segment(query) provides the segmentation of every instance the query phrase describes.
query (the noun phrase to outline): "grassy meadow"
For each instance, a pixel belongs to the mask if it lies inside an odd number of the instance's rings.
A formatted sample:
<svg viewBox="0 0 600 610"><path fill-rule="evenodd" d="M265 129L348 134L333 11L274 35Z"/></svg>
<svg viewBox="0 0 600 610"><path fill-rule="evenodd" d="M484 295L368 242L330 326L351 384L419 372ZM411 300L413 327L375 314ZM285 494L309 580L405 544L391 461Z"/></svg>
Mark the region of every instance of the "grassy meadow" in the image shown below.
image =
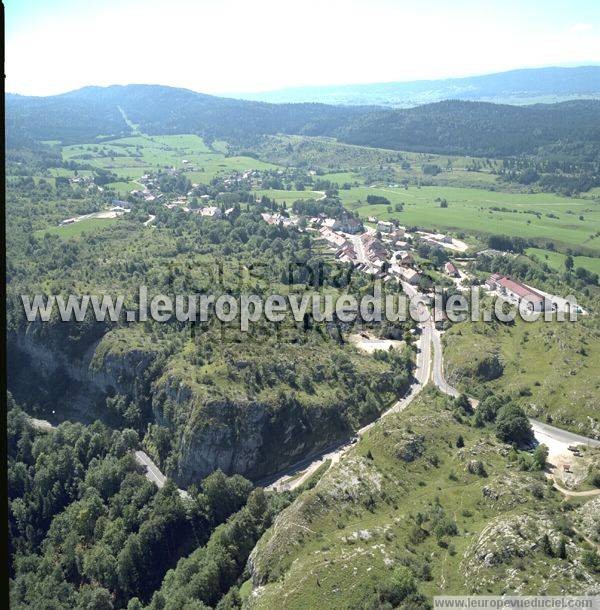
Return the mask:
<svg viewBox="0 0 600 610"><path fill-rule="evenodd" d="M591 436L600 433L600 420L598 414L597 400L600 384L597 372L600 365L600 331L593 315L582 317L575 322L526 322L518 319L514 325L464 322L453 326L444 334L444 353L446 374L450 382L465 391L490 389L511 395L532 416L544 420L549 417L558 426ZM498 361L502 368L500 376L490 375L491 371L498 371L497 366L490 366Z"/></svg>
<svg viewBox="0 0 600 610"><path fill-rule="evenodd" d="M558 247L576 249L593 254L600 253L600 207L585 200L543 193L525 194L466 188L431 186L408 186L407 188L363 187L340 191L341 200L349 209L357 211L363 217L375 216L379 219L394 219L406 226L417 226L425 228L484 235L491 234L503 234L535 240L542 244L552 241ZM370 205L365 202L368 195L385 196L393 206L398 203L403 203L403 212L388 211L388 205ZM440 206L440 199L444 199L449 203L447 209Z"/></svg>
<svg viewBox="0 0 600 610"><path fill-rule="evenodd" d="M42 237L47 233L51 235L57 235L63 239L68 239L74 237L79 237L85 233L93 233L115 224L118 218L89 218L67 225L50 227L36 232L36 237Z"/></svg>
<svg viewBox="0 0 600 610"><path fill-rule="evenodd" d="M199 136L192 134L154 136L138 135L95 143L62 147L63 160L77 162L113 172L119 179L107 185L121 198L140 186L138 180L145 173L169 167L180 168L193 183L210 183L215 177L235 171L273 169L286 166L301 157L326 172L318 177L339 184L341 203L364 218L395 219L405 226L452 232L483 239L490 234L503 234L532 240L539 247L531 252L558 270L564 262L564 256L544 248L552 241L556 250L565 253L569 248L579 255L575 265L597 272L600 268L600 239L600 208L593 193L581 198L565 197L543 193L521 193L496 190L496 161L418 153L395 152L341 144L329 139L285 136L272 137L269 141L271 148L261 152L261 157L276 161L272 163L247 156L227 156L227 144L223 142L208 144ZM289 206L297 199L318 198L322 195L316 191L278 190L255 190L254 195L266 195ZM391 169L399 186L365 186L365 175L382 167ZM370 194L387 197L392 207L390 212L387 205L370 205L365 202ZM443 171L436 176L423 176L422 169L425 164L437 164ZM49 170L51 176L74 176L74 170L58 168ZM414 185L423 178L436 182L435 186ZM400 186L402 178L411 178L410 186ZM402 203L403 211L395 212L395 205ZM91 170L79 170L79 175L89 175ZM448 207L441 207L441 200L447 200ZM478 171L472 171L473 163L477 163Z"/></svg>
<svg viewBox="0 0 600 610"><path fill-rule="evenodd" d="M527 248L526 253L530 256L536 257L540 261L545 263L555 270L562 272L565 270L565 260L567 255L559 252L538 248ZM574 268L581 267L589 271L600 274L600 258L595 258L584 256L574 256Z"/></svg>

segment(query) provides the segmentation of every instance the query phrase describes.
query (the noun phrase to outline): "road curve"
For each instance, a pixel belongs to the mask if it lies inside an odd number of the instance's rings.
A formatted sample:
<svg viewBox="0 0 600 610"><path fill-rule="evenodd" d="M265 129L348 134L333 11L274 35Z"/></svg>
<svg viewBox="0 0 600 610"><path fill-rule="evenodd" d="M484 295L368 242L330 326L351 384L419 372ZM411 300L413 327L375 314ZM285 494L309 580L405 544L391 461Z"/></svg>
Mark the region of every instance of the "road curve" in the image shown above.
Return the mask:
<svg viewBox="0 0 600 610"><path fill-rule="evenodd" d="M600 440L590 438L562 429L550 425L530 417L530 421L533 429L537 436L543 437L544 435L566 444L578 445L586 445L590 447L600 447Z"/></svg>
<svg viewBox="0 0 600 610"><path fill-rule="evenodd" d="M590 497L600 495L600 489L596 489L583 491L575 491L569 490L561 486L554 480L553 487L564 495L570 497Z"/></svg>
<svg viewBox="0 0 600 610"><path fill-rule="evenodd" d="M541 444L548 444L548 441L565 445L565 450L568 445L586 445L592 447L600 447L600 440L590 438L544 423L532 418L529 418L536 440ZM441 333L434 329L433 334L434 355L433 360L433 381L440 391L451 396L458 396L459 392L447 382L444 376L443 365L443 355L441 337ZM478 403L477 399L470 398L472 406L476 407Z"/></svg>

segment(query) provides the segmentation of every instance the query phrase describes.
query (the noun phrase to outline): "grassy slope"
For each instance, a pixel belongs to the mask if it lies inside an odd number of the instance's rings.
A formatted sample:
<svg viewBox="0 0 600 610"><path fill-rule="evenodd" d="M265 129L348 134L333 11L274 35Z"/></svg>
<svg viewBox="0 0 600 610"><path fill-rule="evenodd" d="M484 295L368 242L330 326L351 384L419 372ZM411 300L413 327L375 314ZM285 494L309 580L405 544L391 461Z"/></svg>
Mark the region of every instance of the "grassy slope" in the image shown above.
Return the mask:
<svg viewBox="0 0 600 610"><path fill-rule="evenodd" d="M246 605L252 609L358 608L373 597L376 586L387 579L394 568L404 563L416 573L420 591L429 597L436 594L495 593L514 591L526 594L573 592L587 589L589 581L600 584L598 578L583 573L579 564L582 548L576 537L568 541L568 561L548 557L539 550L538 542L546 531L553 542L558 542L557 522L560 518L562 499L540 481L540 475L520 472L507 456L511 453L489 433L457 422L446 408L447 399L428 389L406 412L383 419L338 464L325 474L315 488L302 494L280 517L258 544L251 558L255 588ZM429 533L437 522L433 514L441 512L458 526L458 536L442 536L442 546L433 532L418 541L415 516L430 514L421 527ZM401 458L411 439L423 437L423 453L410 463ZM473 458L483 461L488 477L468 473L466 467ZM459 450L454 445L459 434L464 437L465 447ZM543 498L534 497L532 490L542 490ZM428 577L422 569L427 563L432 576ZM583 582L572 577L578 571Z"/></svg>
<svg viewBox="0 0 600 610"><path fill-rule="evenodd" d="M444 350L446 374L450 381L465 390L473 387L474 381L480 383L485 381L477 372L478 363L497 353L504 367L502 376L486 383L490 388L512 394L531 415L544 419L549 414L558 425L577 431L600 435L600 419L597 406L600 393L598 370L600 363L600 331L594 319L582 318L578 322L548 323L544 322L530 323L519 321L513 327L486 323L464 323L453 326L444 336Z"/></svg>

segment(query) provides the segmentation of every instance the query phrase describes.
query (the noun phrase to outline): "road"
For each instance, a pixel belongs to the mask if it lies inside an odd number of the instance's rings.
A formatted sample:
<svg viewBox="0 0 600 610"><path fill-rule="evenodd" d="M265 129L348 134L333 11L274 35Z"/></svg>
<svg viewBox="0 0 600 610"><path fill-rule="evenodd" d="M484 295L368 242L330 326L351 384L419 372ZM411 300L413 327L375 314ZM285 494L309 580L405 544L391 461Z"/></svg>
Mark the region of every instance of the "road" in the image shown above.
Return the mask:
<svg viewBox="0 0 600 610"><path fill-rule="evenodd" d="M353 444L352 438L335 445L331 445L320 453L310 458L306 458L292 465L277 475L275 480L264 481L265 489L278 491L293 490L301 485L329 459L332 464L337 462L341 457ZM421 334L417 342L417 355L414 374L415 381L411 386L408 393L380 415L379 419L367 424L355 433L355 438L363 435L374 426L376 422L392 413L398 413L405 409L414 399L428 382L431 375L431 339L433 331L432 321L428 320L420 325ZM413 286L406 284L405 289L410 296L417 293Z"/></svg>
<svg viewBox="0 0 600 610"><path fill-rule="evenodd" d="M593 439L544 423L530 417L530 421L536 440L541 444L545 444L549 449L549 457L551 458L566 453L570 445L586 445L592 447L600 447L600 440ZM451 396L456 396L460 393L445 380L443 369L443 357L441 335L440 331L434 330L433 335L434 354L433 361L433 381L440 391ZM476 399L470 398L472 406L477 408L478 402Z"/></svg>
<svg viewBox="0 0 600 610"><path fill-rule="evenodd" d="M442 342L440 332L434 328L433 321L430 317L419 325L421 333L417 343L417 355L414 374L415 380L408 393L380 415L379 419L402 411L410 404L432 377L433 383L441 392L454 397L459 396L459 391L448 383L444 375ZM326 462L336 463L353 444L352 438L329 445L319 453L306 457L268 479L256 483L268 489L278 491L292 490L303 484L318 468ZM550 457L567 451L569 445L587 445L593 447L600 447L600 440L591 439L550 425L534 419L530 419L536 440L548 446L550 450ZM146 453L142 451L135 451L135 457L139 464L145 466L145 476L160 488L164 486L166 478ZM41 430L49 430L54 427L48 421L29 418L33 426ZM409 297L420 296L415 287L403 282L404 290ZM373 427L378 419L356 431L355 436L360 437ZM186 491L179 489L181 497L189 497ZM475 408L479 404L476 399L470 398L472 404ZM420 303L419 311L424 312L426 306Z"/></svg>
<svg viewBox="0 0 600 610"><path fill-rule="evenodd" d="M600 489L595 489L583 491L575 491L564 488L555 481L552 486L564 495L568 497L591 497L600 495Z"/></svg>
<svg viewBox="0 0 600 610"><path fill-rule="evenodd" d="M448 395L455 397L459 395L458 390L447 383L444 376L443 367L443 360L441 338L441 333L436 330L432 330L432 337L434 350L433 365L433 382L440 391Z"/></svg>
<svg viewBox="0 0 600 610"><path fill-rule="evenodd" d="M143 451L139 450L134 452L136 461L145 468L145 476L160 489L165 485L167 479L160 470L154 463L150 457Z"/></svg>
<svg viewBox="0 0 600 610"><path fill-rule="evenodd" d="M367 264L370 268L371 264L368 258L365 250L363 241L360 235L353 235L349 237L349 239L353 245L357 258L357 263Z"/></svg>
<svg viewBox="0 0 600 610"><path fill-rule="evenodd" d="M134 453L135 461L144 468L144 474L147 479L153 483L160 489L165 485L167 478L147 454L141 450L136 450ZM27 416L30 424L36 429L45 432L57 428L48 421ZM183 498L190 498L188 492L182 489L178 489L179 495Z"/></svg>
<svg viewBox="0 0 600 610"><path fill-rule="evenodd" d="M564 444L581 445L586 445L592 447L600 447L600 440L592 439L566 430L555 427L532 418L531 417L530 421L537 438L538 436L551 438Z"/></svg>
<svg viewBox="0 0 600 610"><path fill-rule="evenodd" d="M417 344L418 349L415 376L416 381L411 387L409 393L380 415L380 419L392 413L401 411L407 407L428 382L431 376L434 384L441 392L454 397L459 396L459 391L448 383L444 376L443 353L441 333L434 328L433 320L429 318L424 322L419 324L421 334ZM353 445L348 441L334 448L329 447L319 455L300 461L288 468L273 481L266 485L266 489L279 491L292 490L304 483L327 459L334 463ZM567 451L570 444L584 444L600 448L600 441L581 436L536 420L530 419L537 442L548 445L551 454ZM425 298L417 292L416 288L403 282L404 290L409 297L419 296ZM361 436L373 427L378 419L357 431L356 436ZM470 396L472 407L477 407L478 401ZM433 346L433 365L431 359Z"/></svg>

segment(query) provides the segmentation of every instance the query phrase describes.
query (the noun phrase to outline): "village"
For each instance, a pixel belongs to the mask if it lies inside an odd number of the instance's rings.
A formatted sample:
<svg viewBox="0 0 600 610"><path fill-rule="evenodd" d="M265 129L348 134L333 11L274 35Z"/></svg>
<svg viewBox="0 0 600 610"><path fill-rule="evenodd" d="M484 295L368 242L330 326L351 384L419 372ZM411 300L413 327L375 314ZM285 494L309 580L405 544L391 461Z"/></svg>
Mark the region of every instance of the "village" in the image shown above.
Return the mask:
<svg viewBox="0 0 600 610"><path fill-rule="evenodd" d="M484 291L518 306L524 301L526 312L570 312L570 303L561 296L551 295L507 276L492 274L483 282L479 282L467 272L467 265L473 256L511 256L510 253L488 249L475 251L465 242L451 235L414 228L410 231L396 221L382 220L370 215L364 222L350 213L345 212L334 218L322 213L309 217L291 212L271 201L273 211L260 213L266 224L297 228L315 234L337 261L352 264L355 269L387 283L392 280L418 288L423 292L430 292L432 269L430 262L419 256L418 250L422 244L445 252L444 259L435 271L437 279L450 286L454 284L457 291L465 291L477 284ZM107 209L63 220L58 226L64 226L88 219L117 218L131 211L136 204L158 204L169 210L179 210L215 220L228 218L236 208L232 201L241 192L246 192L254 203L263 204L263 196L251 196L251 190L263 187L290 187L305 180L313 184L316 177L315 170L253 170L235 171L214 180L210 186L186 181L185 174L193 168L187 159L182 159L182 168L169 167L156 174L145 174L135 181L139 188L130 191L127 198L112 198ZM71 178L72 185L104 192L89 176ZM163 192L161 181L166 177L187 188L185 193ZM320 195L314 201L319 201L335 195L335 191L311 191ZM146 227L155 220L156 214L149 214ZM580 306L574 306L577 313L586 313ZM316 181L317 187L328 187Z"/></svg>

